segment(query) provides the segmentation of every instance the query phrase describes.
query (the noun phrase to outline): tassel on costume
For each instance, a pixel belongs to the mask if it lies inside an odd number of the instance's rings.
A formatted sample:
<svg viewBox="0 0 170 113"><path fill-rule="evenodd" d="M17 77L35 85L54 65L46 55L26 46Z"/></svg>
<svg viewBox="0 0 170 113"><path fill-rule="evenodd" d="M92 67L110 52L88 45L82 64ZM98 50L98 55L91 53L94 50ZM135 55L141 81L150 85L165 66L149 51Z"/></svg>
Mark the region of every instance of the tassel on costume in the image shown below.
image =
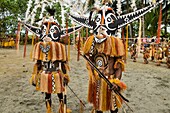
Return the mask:
<svg viewBox="0 0 170 113"><path fill-rule="evenodd" d="M58 113L64 113L64 107L63 102L60 102Z"/></svg>
<svg viewBox="0 0 170 113"><path fill-rule="evenodd" d="M122 82L122 81L117 78L115 79L111 79L110 82L113 83L114 83L120 87L120 91L125 90L127 88L126 84ZM116 99L115 97L116 101L115 99L116 103L116 105L119 109L122 105L123 101L122 99L119 95L115 94Z"/></svg>
<svg viewBox="0 0 170 113"><path fill-rule="evenodd" d="M121 39L119 38L118 38L111 36L111 37L106 40L106 41L99 45L98 46L97 48L98 52L103 53L107 55L109 54L111 56L117 56L115 57L123 56L125 55L125 51L123 43ZM83 51L85 55L86 54L90 51L94 38L94 36L90 36L86 41L84 45Z"/></svg>
<svg viewBox="0 0 170 113"><path fill-rule="evenodd" d="M35 64L33 70L30 80L30 84L32 85L36 85L36 76L38 73L38 68L37 64Z"/></svg>
<svg viewBox="0 0 170 113"><path fill-rule="evenodd" d="M64 105L62 101L61 100L60 105L58 111L58 113L64 113ZM66 113L71 113L72 112L69 108L68 110L67 108Z"/></svg>
<svg viewBox="0 0 170 113"><path fill-rule="evenodd" d="M117 65L119 62L121 65L122 71L125 71L125 66L124 62L120 59L119 59L115 62L114 67L115 69L118 68Z"/></svg>
<svg viewBox="0 0 170 113"><path fill-rule="evenodd" d="M41 60L45 61L46 59L46 55L41 51L40 46L41 44L45 49L49 44L50 48L48 52L48 56L47 59L52 61L59 60L66 61L66 56L67 56L65 51L66 49L65 45L62 44L57 42L45 42L47 43L41 42L39 42L35 44L32 55L32 58L37 60Z"/></svg>
<svg viewBox="0 0 170 113"><path fill-rule="evenodd" d="M46 106L47 110L46 113L51 113L51 107L49 101L46 101Z"/></svg>
<svg viewBox="0 0 170 113"><path fill-rule="evenodd" d="M49 102L47 102L47 113L51 113L51 105L50 107Z"/></svg>
<svg viewBox="0 0 170 113"><path fill-rule="evenodd" d="M122 106L123 101L122 100L120 96L116 95L115 94L116 98L116 104L118 108L121 108Z"/></svg>
<svg viewBox="0 0 170 113"><path fill-rule="evenodd" d="M110 82L113 83L117 84L122 90L125 90L127 88L126 84L121 81L118 79L111 79Z"/></svg>
<svg viewBox="0 0 170 113"><path fill-rule="evenodd" d="M43 71L41 69L39 72L37 62L34 66L33 71L31 75L30 82L31 85L36 86L36 90L40 90L40 85L39 81L40 77L40 73Z"/></svg>

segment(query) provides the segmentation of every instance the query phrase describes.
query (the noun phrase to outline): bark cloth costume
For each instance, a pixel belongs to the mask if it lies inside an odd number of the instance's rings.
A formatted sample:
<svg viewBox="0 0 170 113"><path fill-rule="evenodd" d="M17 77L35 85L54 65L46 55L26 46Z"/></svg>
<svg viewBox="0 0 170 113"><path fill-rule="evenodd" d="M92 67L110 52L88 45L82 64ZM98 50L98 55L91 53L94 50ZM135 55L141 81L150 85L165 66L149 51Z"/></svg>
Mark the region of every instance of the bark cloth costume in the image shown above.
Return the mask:
<svg viewBox="0 0 170 113"><path fill-rule="evenodd" d="M87 27L93 30L93 35L89 36L84 45L83 54L88 57L91 62L93 62L109 81L113 84L114 88L114 90L120 91L120 92L125 89L126 89L126 85L120 80L122 75L122 71L124 71L124 63L122 58L125 54L125 51L124 46L121 39L116 37L115 36L115 32L119 29L125 26L131 22L142 16L148 12L152 9L157 5L163 1L155 2L157 3L153 4L149 5L149 6L131 13L119 16L118 17L110 6L109 8L109 3L107 0L104 0L101 8L93 8L93 9L90 13L89 17L77 17L77 15L70 14L71 19L83 26ZM93 104L93 108L92 112L103 113L101 112L109 111L112 113L117 113L122 104L122 98L116 94L112 92L107 84L103 79L99 77L97 72L93 69L92 65L88 62L87 67L89 75L89 81L88 98L88 102Z"/></svg>
<svg viewBox="0 0 170 113"><path fill-rule="evenodd" d="M32 26L28 24L24 23L23 23L26 28L34 33L40 38L40 42L36 43L34 46L32 56L33 60L36 61L36 62L33 69L31 80L30 79L31 84L35 86L36 90L40 91L45 93L45 100L47 111L47 113L51 113L51 106L52 102L51 98L51 94L56 94L58 95L60 104L59 109L59 113L63 113L63 93L65 89L64 85L69 83L69 77L68 73L69 67L67 61L66 48L65 44L61 43L61 37L63 37L69 34L78 30L82 27L78 26L74 28L75 29L71 28L60 29L60 27L59 23L55 20L54 20L53 16L48 17L50 18L45 18L44 20L41 28Z"/></svg>

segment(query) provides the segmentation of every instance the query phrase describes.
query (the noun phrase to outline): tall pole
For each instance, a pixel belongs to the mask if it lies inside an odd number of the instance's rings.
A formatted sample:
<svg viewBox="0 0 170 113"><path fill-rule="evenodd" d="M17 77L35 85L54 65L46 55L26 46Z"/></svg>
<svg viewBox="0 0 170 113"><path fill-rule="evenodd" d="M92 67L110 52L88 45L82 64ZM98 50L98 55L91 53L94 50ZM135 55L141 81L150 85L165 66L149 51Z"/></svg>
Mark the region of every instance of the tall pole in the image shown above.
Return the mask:
<svg viewBox="0 0 170 113"><path fill-rule="evenodd" d="M24 48L24 52L23 56L25 59L26 55L26 46L28 38L28 30L26 29L25 33L25 37Z"/></svg>
<svg viewBox="0 0 170 113"><path fill-rule="evenodd" d="M168 15L167 11L168 13L168 9L169 8L165 8L165 23L164 21L165 27L165 38L168 38L167 34L167 30L168 20ZM165 6L167 7L168 3L168 1L169 0L165 1Z"/></svg>
<svg viewBox="0 0 170 113"><path fill-rule="evenodd" d="M19 50L19 46L20 38L21 26L21 22L18 22L17 32L16 37L16 49Z"/></svg>
<svg viewBox="0 0 170 113"><path fill-rule="evenodd" d="M141 35L143 39L145 36L145 21L144 23L145 19L145 16L142 16L141 20L142 18L142 32L143 30L142 34L144 35ZM142 0L142 8L145 6L146 0ZM145 3L144 4L144 2L145 2Z"/></svg>
<svg viewBox="0 0 170 113"><path fill-rule="evenodd" d="M157 35L157 44L161 43L160 42L161 29L162 17L162 3L160 4L160 8L158 22Z"/></svg>

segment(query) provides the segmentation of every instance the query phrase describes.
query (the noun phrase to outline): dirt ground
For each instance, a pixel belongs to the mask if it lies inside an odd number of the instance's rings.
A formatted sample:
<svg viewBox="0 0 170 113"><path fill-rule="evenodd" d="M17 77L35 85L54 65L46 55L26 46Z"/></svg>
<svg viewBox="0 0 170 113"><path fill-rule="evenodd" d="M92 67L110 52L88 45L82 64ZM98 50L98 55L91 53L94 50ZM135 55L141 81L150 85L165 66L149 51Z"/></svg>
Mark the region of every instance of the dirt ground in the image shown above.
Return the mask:
<svg viewBox="0 0 170 113"><path fill-rule="evenodd" d="M27 45L27 54L26 58L23 58L23 46L20 46L19 52L14 49L6 49L0 48L0 113L45 113L46 109L45 107L44 96L41 92L37 92L33 86L29 84L29 80L31 76L32 70L34 63L30 58L30 54L31 46ZM127 90L122 94L131 101L127 104L133 109L134 113L170 113L170 68L169 70L164 62L161 66L156 66L155 62L151 62L149 58L149 64L143 64L142 53L137 60L137 62L132 62L132 59L128 58L126 65L126 70L123 74L122 80L128 85ZM84 59L80 57L80 61L77 61L77 51L71 46L71 57L69 63L71 70L69 73L71 80L69 86L74 92L74 93L68 88L67 100L68 106L72 111L72 113L79 113L80 103L74 94L75 93L79 99L85 103L84 113L90 113L91 109L92 109L92 105L87 103L87 91L88 77ZM57 113L58 107L58 100L57 95L52 95L52 109L54 113ZM120 109L119 113L132 113L125 103L121 109Z"/></svg>

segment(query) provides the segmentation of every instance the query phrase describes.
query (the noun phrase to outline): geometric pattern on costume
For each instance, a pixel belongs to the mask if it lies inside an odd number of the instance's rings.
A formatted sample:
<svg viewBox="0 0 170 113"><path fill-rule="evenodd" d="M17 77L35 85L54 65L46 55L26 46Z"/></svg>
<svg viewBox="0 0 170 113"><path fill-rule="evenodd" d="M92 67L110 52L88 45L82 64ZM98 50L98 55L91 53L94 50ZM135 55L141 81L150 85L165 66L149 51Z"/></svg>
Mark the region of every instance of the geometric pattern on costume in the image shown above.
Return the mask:
<svg viewBox="0 0 170 113"><path fill-rule="evenodd" d="M55 21L53 16L54 14L54 10L49 9L50 12L49 12L51 16L47 19L48 18L43 18L43 22L41 26L41 28L30 25L23 22L22 23L27 29L35 34L42 41L35 44L33 49L32 56L33 60L36 60L36 65L35 63L34 68L30 82L31 82L31 84L36 86L36 90L43 92L45 92L45 96L46 102L47 113L51 113L51 103L52 105L51 94L53 93L57 93L59 98L60 104L62 105L63 101L63 96L62 94L64 91L63 83L64 81L68 83L69 81L69 77L67 74L69 68L67 64L67 59L66 48L64 44L61 43L66 43L68 37L69 39L68 35L80 29L81 27L82 26L77 26L73 28L65 28L61 29L59 24L58 21ZM64 98L66 98L66 95L64 95ZM62 109L62 106L61 107L58 109Z"/></svg>
<svg viewBox="0 0 170 113"><path fill-rule="evenodd" d="M63 76L60 71L57 72L47 73L44 71L43 70L41 74L40 72L40 86L39 90L42 92L51 93L62 93L64 90L63 81L62 83L63 79ZM54 77L54 81L53 79Z"/></svg>
<svg viewBox="0 0 170 113"><path fill-rule="evenodd" d="M43 92L50 93L62 93L64 90L63 81L62 83L64 76L60 71L60 70L48 73L45 73L47 72L41 70L38 74L32 74L32 79L31 77L32 82L33 82L36 84L35 88L36 86L36 90Z"/></svg>
<svg viewBox="0 0 170 113"><path fill-rule="evenodd" d="M59 69L52 71L46 73L45 71L41 70L38 72L37 73L37 68L35 64L31 80L35 85L36 83L36 90L43 92L50 93L62 93L64 90L63 81L65 74L62 73L60 69ZM53 41L49 42L40 42L36 43L33 49L32 59L33 58L34 60L49 61L53 61L51 62L57 61L64 62L66 61L66 57L65 46L62 44L58 42L54 42ZM45 48L49 47L49 49L47 53L42 52L42 47L40 46L43 46ZM65 67L67 70L67 67L65 63Z"/></svg>
<svg viewBox="0 0 170 113"><path fill-rule="evenodd" d="M95 110L105 111L110 110L114 110L118 107L121 107L122 101L118 95L117 97L115 94L111 93L111 90L110 90L108 85L107 84L103 79L99 77L97 72L93 70L89 64L87 62L87 67L89 75L89 82L88 97L88 101L89 103L93 103L93 106ZM108 69L111 68L113 69L117 67L116 64L118 63L114 63L113 67L110 67L108 58L110 59L115 57L119 57L123 56L125 52L124 47L122 42L123 41L118 38L112 36L110 37L109 37L103 42L99 44L95 44L94 49L97 49L93 52L95 53L91 56L95 59L90 59L97 64L97 68L98 66L101 72L103 72L106 77L111 81L113 78L114 80L114 74L108 74L110 73ZM94 36L90 36L86 41L83 50L84 54L89 54L91 51L91 47L93 44L94 40ZM121 63L122 70L124 70L124 63L120 60L116 60L116 61ZM100 69L104 66L105 69ZM100 62L99 63L96 61L100 60ZM97 51L97 54L94 52ZM106 65L106 69L105 67ZM115 99L115 95L116 97Z"/></svg>
<svg viewBox="0 0 170 113"><path fill-rule="evenodd" d="M47 61L45 60L49 61L51 60L52 62L57 60L62 61L66 61L66 52L65 45L61 43L57 42L49 41L51 42L39 42L34 45L32 57L34 60L38 60ZM46 54L41 50L41 46L43 46L45 49L48 45L50 47L49 51L47 53L47 57Z"/></svg>
<svg viewBox="0 0 170 113"><path fill-rule="evenodd" d="M104 5L103 6L99 8L95 8L90 12L89 17L79 17L75 15L70 14L71 19L77 23L93 30L93 35L89 37L86 41L84 45L83 51L85 55L88 55L89 59L90 60L94 63L107 79L113 82L117 79L120 81L117 77L116 79L115 76L120 76L115 73L118 68L122 70L117 70L120 71L124 71L124 63L122 59L122 58L125 54L124 44L123 44L121 39L113 37L116 33L117 29L123 28L125 26L130 23L139 18L154 8L160 3L164 0L162 0L155 3L156 4L151 4L148 6L130 13L119 16L117 16L112 8L108 6L107 1L104 1ZM111 110L115 111L117 107L120 107L122 103L120 97L115 94L112 93L107 84L103 79L99 77L98 73L87 63L87 67L89 75L89 81L88 98L88 102L93 104L94 110L105 111ZM120 89L124 89L126 87L120 87Z"/></svg>

